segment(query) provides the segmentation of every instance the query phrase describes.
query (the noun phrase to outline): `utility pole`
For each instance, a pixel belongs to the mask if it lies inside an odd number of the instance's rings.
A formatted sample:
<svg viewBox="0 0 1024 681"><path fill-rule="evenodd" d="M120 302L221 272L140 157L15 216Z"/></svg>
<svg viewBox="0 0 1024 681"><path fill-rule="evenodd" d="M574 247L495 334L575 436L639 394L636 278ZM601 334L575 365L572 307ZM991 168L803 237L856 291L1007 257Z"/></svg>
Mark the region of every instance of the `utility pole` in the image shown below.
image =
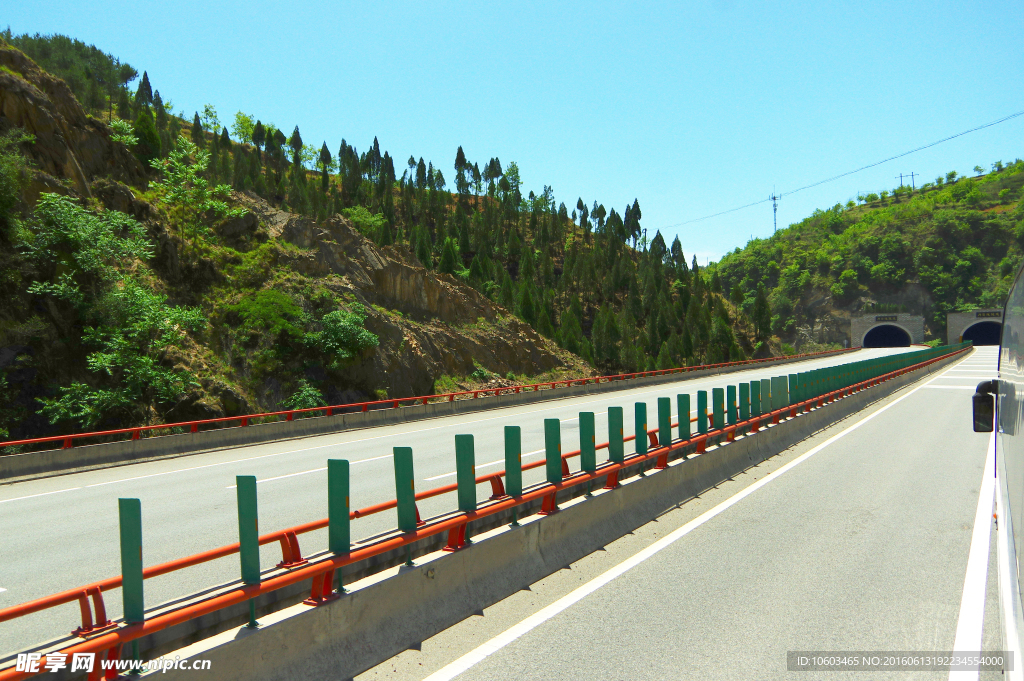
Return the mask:
<svg viewBox="0 0 1024 681"><path fill-rule="evenodd" d="M912 190L916 190L916 187L914 181L915 176L919 176L920 175L913 172L908 174L900 173L899 180L900 178L900 185L901 189L904 185L904 181L903 178L906 177L910 178L912 183Z"/></svg>
<svg viewBox="0 0 1024 681"><path fill-rule="evenodd" d="M780 197L773 192L773 194L768 198L773 201L773 233L777 231L777 202Z"/></svg>

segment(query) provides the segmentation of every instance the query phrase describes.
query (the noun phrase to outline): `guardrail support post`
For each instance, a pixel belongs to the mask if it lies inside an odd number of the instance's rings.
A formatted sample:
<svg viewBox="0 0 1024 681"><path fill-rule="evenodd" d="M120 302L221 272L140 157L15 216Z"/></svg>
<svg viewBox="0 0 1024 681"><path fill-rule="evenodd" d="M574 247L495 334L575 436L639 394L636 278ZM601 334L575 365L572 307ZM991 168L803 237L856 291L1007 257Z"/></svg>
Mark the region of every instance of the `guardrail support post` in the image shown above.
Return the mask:
<svg viewBox="0 0 1024 681"><path fill-rule="evenodd" d="M737 391L736 386L728 385L726 389L726 402L728 425L734 425L738 422L737 415Z"/></svg>
<svg viewBox="0 0 1024 681"><path fill-rule="evenodd" d="M458 507L460 511L465 512L475 511L477 507L475 473L475 455L474 438L472 434L456 434L455 439L458 494Z"/></svg>
<svg viewBox="0 0 1024 681"><path fill-rule="evenodd" d="M635 451L639 456L647 453L648 440L647 431L647 404L644 402L636 402L634 410L635 436Z"/></svg>
<svg viewBox="0 0 1024 681"><path fill-rule="evenodd" d="M121 498L118 505L119 510L120 553L122 577L122 594L124 618L126 623L138 623L144 621L142 542L141 503L139 499ZM132 660L139 661L139 645L137 640L132 640ZM132 674L137 673L137 669L133 667Z"/></svg>
<svg viewBox="0 0 1024 681"><path fill-rule="evenodd" d="M412 532L416 530L417 524L417 516L415 500L413 454L412 447L393 447L393 453L394 469L396 485L396 494L398 525L398 529L403 532ZM406 549L406 566L413 565L411 550L407 544Z"/></svg>
<svg viewBox="0 0 1024 681"><path fill-rule="evenodd" d="M349 554L351 546L350 517L350 508L349 461L328 459L328 528L329 550L336 555ZM320 594L321 598L329 598L333 591L333 577L335 570L331 570L323 576L324 580L330 579L331 583L322 583ZM342 570L338 567L338 593L344 593Z"/></svg>
<svg viewBox="0 0 1024 681"><path fill-rule="evenodd" d="M505 448L505 482L506 494L513 497L522 495L521 431L521 427L517 426L506 426L504 430ZM517 517L518 508L512 507L512 521L511 526L515 527L519 525Z"/></svg>
<svg viewBox="0 0 1024 681"><path fill-rule="evenodd" d="M672 440L671 429L671 399L668 397L658 397L658 425L659 429L658 434L659 444L662 448L669 446Z"/></svg>
<svg viewBox="0 0 1024 681"><path fill-rule="evenodd" d="M612 406L608 408L609 452L609 460L615 463L623 463L624 459L623 418L623 407Z"/></svg>
<svg viewBox="0 0 1024 681"><path fill-rule="evenodd" d="M689 394L677 394L678 429L679 439L685 441L689 440L691 436L690 423L690 398Z"/></svg>
<svg viewBox="0 0 1024 681"><path fill-rule="evenodd" d="M723 428L725 424L724 415L724 389L720 388L712 388L712 402L713 422L710 427L719 429Z"/></svg>
<svg viewBox="0 0 1024 681"><path fill-rule="evenodd" d="M350 526L350 490L349 461L330 459L328 463L328 514L329 536L329 550L335 554L345 554L350 552L351 537Z"/></svg>
<svg viewBox="0 0 1024 681"><path fill-rule="evenodd" d="M258 536L257 487L255 476L236 476L236 495L238 512L241 578L242 582L247 585L259 584L261 580ZM258 626L255 615L255 599L249 599L249 628L254 628Z"/></svg>
<svg viewBox="0 0 1024 681"><path fill-rule="evenodd" d="M581 470L592 474L596 469L596 451L595 414L592 412L579 412L579 427ZM591 496L591 485L588 481L587 491L587 495Z"/></svg>
<svg viewBox="0 0 1024 681"><path fill-rule="evenodd" d="M697 430L699 434L706 434L708 431L707 406L707 391L697 391Z"/></svg>
<svg viewBox="0 0 1024 681"><path fill-rule="evenodd" d="M549 483L556 484L561 482L563 478L562 467L560 433L560 423L559 419L544 419L546 465L546 478Z"/></svg>

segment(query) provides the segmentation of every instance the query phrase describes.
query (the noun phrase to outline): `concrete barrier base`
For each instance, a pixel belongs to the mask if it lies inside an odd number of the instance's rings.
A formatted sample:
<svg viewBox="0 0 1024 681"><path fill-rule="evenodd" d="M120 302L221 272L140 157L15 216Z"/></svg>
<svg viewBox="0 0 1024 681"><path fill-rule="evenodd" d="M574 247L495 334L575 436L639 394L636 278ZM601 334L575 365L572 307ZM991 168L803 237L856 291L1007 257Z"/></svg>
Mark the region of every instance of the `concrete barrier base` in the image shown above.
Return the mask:
<svg viewBox="0 0 1024 681"><path fill-rule="evenodd" d="M251 630L238 626L195 642L197 632L179 638L183 645L174 650L167 640L149 655L211 660L213 676L221 680L349 679L562 568L657 517L666 510L779 453L798 442L960 359L944 360L746 436L709 449L704 454L673 460L668 468L623 480L620 488L565 500L558 514L525 518L518 527L502 525L474 534L474 544L453 553L438 551L439 545L419 548L424 552L413 567L378 565L379 571L347 585L348 593L322 606L288 605L260 617L261 627ZM169 670L161 678L186 681L197 678L192 670Z"/></svg>

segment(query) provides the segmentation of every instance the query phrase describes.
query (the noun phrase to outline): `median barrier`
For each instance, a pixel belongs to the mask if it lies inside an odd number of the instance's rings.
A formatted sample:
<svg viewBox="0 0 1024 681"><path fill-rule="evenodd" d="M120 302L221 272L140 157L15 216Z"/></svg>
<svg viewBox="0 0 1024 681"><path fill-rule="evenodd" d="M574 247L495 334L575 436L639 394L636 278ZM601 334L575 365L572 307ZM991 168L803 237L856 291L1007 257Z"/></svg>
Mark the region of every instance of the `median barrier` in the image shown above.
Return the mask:
<svg viewBox="0 0 1024 681"><path fill-rule="evenodd" d="M799 403L683 441L660 444L657 435L666 429L638 430L637 453L622 461L622 438L621 408L610 408L608 448L611 460L592 472L569 473L565 460L583 453L557 451L557 430L551 425L550 447L562 462L560 475L553 475L549 460L532 463L521 468L547 467L551 481L532 486L513 499L492 481L503 473L476 477L473 486L491 481L496 493L476 511L457 511L422 522L405 508L408 528L363 540L348 553L327 553L300 557L295 534L327 526L326 520L259 537L260 544L281 540L285 559L277 569L264 570L261 583L240 587L237 582L149 610L145 621L98 633L81 643L48 645L66 652L107 651L120 656L121 644L134 643L149 659L202 638L203 658L217 657L218 678L235 678L233 670L259 665L258 678L316 678L316 665L328 660L333 676L340 674L338 651L348 646L353 665L374 656L368 667L403 649L384 649L393 642L408 640L408 626L416 627L415 643L471 613L465 607L492 598L516 584L529 584L643 523L663 511L724 480L957 358L932 351L875 362L859 362L833 370L837 392L812 394L806 403ZM443 562L437 553L485 556L472 562L462 582L478 584L476 597L453 603L431 603L429 593L405 592L399 581L388 582L389 577L405 578L408 572ZM344 630L319 631L312 639L302 639L301 628L326 614L308 618L311 609L358 606L361 598L378 616L360 619ZM79 592L73 591L0 610L0 623L60 603L73 602ZM238 551L238 544L145 570L147 578ZM267 639L248 652L237 646L271 630L302 644L270 653ZM251 620L257 609L262 627L246 634L236 631L233 644L216 635ZM517 429L506 429L506 462L519 467ZM501 545L522 527L534 537L520 547ZM494 573L481 546L495 551L507 573ZM83 588L82 595L118 587L120 578ZM458 484L415 494L417 500L461 488ZM396 501L350 513L352 518L396 506ZM399 490L413 487L411 469L397 479ZM8 668L0 672L0 681L27 677ZM401 588L400 602L386 601L386 589ZM608 477L606 489L592 492L592 481ZM345 595L332 593L336 579L351 590ZM422 621L409 620L409 611L423 608ZM517 524L516 510L525 516L540 509L541 513ZM382 622L387 632L373 632L373 621ZM646 423L646 414L637 409L635 423ZM294 541L295 554L288 554L285 537ZM396 621L388 618L398 607L405 613ZM292 604L309 592L305 608ZM850 377L856 373L869 379L855 384ZM458 587L450 584L437 587L437 594ZM400 569L416 557L421 565ZM643 477L649 460L658 464ZM472 545L459 537L474 536Z"/></svg>
<svg viewBox="0 0 1024 681"><path fill-rule="evenodd" d="M192 432L144 437L135 435L146 429L126 429L111 432L133 438L114 442L69 446L69 442L93 436L88 434L43 439L65 445L58 449L3 455L3 447L37 443L33 440L0 443L0 482L13 482L48 476L177 457L224 449L282 441L507 407L636 388L802 361L821 355L855 352L851 349L760 360L632 375L560 381L525 387L534 389L514 393L514 388L497 389L505 391L479 399L454 399L459 395L492 392L496 390L381 401L331 407L332 411L366 407L366 411L353 411L328 415L309 415L318 410L305 410L219 419L215 422L240 422L244 427L223 427L199 431L196 426L213 422L185 422L158 428L189 428ZM290 415L297 414L301 418L251 425L248 420ZM436 397L453 399L444 401L422 403Z"/></svg>

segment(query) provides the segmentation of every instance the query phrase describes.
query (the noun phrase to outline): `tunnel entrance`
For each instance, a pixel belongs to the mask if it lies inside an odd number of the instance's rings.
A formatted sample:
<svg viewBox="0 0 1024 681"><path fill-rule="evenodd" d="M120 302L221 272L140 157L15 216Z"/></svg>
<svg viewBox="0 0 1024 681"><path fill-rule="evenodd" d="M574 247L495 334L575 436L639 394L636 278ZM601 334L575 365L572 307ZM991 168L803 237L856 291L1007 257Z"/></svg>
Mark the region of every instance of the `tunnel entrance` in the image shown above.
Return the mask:
<svg viewBox="0 0 1024 681"><path fill-rule="evenodd" d="M903 329L894 325L884 324L872 328L865 336L863 342L863 348L906 347L910 346L911 340L909 333Z"/></svg>
<svg viewBox="0 0 1024 681"><path fill-rule="evenodd" d="M994 321L981 321L972 325L965 330L962 337L963 341L972 341L975 346L985 345L999 345L1002 328L1002 323Z"/></svg>

